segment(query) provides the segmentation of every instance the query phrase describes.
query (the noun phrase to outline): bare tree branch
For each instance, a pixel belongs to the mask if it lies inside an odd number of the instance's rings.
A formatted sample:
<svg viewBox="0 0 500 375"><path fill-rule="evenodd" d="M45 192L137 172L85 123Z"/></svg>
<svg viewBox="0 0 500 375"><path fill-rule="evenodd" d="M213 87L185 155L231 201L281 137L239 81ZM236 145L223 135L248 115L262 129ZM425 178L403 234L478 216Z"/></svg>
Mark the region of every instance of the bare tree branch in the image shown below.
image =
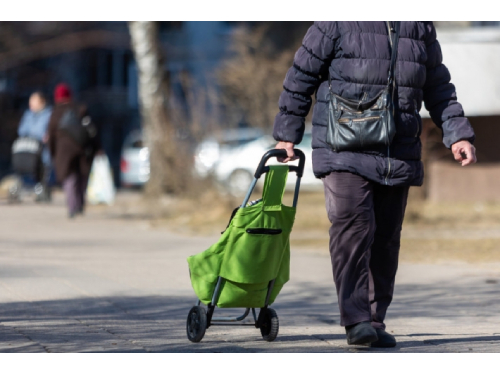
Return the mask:
<svg viewBox="0 0 500 375"><path fill-rule="evenodd" d="M129 48L130 44L129 34L102 30L91 30L62 35L45 41L24 45L17 43L9 45L13 47L6 52L0 53L0 70L6 70L30 62L64 53L72 52L88 48L101 48L120 49Z"/></svg>
<svg viewBox="0 0 500 375"><path fill-rule="evenodd" d="M220 71L218 76L223 95L222 99L227 109L235 108L235 112L242 113L247 121L254 127L260 127L269 131L272 127L275 117L278 112L278 100L283 89L283 80L292 63L294 54L300 44L303 34L297 32L289 34L286 46L279 42L273 42L272 37L278 31L276 26L271 23L264 23L252 29L245 26L238 28L233 35L232 46L233 57L227 60ZM295 25L297 30L301 30L305 25Z"/></svg>

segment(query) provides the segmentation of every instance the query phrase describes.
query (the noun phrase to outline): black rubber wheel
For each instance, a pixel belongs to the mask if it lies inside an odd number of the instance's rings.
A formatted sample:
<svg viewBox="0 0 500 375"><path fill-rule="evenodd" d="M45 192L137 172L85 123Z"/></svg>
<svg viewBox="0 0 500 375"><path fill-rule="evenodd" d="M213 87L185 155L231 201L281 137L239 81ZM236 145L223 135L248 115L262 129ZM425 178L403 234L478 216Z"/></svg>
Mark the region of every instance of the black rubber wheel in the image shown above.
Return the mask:
<svg viewBox="0 0 500 375"><path fill-rule="evenodd" d="M200 342L204 336L207 326L207 316L206 311L203 307L199 306L194 306L190 311L187 318L187 323L186 327L187 335L188 339L193 342Z"/></svg>
<svg viewBox="0 0 500 375"><path fill-rule="evenodd" d="M262 336L264 340L270 342L275 340L278 334L279 328L279 321L278 316L275 310L269 307L266 312L264 317L263 322L260 328Z"/></svg>

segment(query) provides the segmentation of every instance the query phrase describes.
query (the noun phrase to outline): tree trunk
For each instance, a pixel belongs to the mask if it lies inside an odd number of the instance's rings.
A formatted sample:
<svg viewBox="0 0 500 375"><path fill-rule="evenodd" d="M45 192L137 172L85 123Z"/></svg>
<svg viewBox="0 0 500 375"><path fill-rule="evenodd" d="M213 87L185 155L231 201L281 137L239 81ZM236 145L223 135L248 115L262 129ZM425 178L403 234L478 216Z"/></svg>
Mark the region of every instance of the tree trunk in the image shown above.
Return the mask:
<svg viewBox="0 0 500 375"><path fill-rule="evenodd" d="M167 135L166 107L164 101L164 73L161 61L161 52L158 37L157 23L148 21L136 21L128 23L132 46L138 71L138 82L140 108L144 138L150 154L150 178L146 186L145 192L146 196L153 198L159 197L164 189L166 169L164 163L163 147Z"/></svg>

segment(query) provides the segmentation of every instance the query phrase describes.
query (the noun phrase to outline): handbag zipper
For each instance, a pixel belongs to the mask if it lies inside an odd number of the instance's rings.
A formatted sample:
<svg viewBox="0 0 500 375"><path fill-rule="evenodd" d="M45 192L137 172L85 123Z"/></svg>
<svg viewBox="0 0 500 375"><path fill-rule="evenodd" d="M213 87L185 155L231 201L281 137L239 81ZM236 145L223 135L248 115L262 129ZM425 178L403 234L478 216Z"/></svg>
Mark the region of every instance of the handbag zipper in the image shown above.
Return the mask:
<svg viewBox="0 0 500 375"><path fill-rule="evenodd" d="M352 121L353 122L362 122L367 120L380 119L380 116L373 116L375 117L370 117L355 119L344 119L346 118L340 119L337 121L340 123L347 123Z"/></svg>

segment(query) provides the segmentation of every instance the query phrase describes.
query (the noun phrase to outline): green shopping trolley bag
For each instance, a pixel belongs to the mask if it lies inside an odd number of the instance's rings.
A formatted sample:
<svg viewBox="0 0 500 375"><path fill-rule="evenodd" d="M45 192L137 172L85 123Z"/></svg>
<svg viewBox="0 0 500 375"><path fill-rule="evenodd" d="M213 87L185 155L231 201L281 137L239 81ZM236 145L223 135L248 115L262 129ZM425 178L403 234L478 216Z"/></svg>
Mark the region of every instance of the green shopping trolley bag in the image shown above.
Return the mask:
<svg viewBox="0 0 500 375"><path fill-rule="evenodd" d="M252 310L255 327L260 328L265 341L273 341L277 335L279 326L276 312L267 306L273 303L284 285L289 279L290 251L289 238L295 217L296 207L305 158L304 154L299 150L294 150L299 159L299 166L265 166L266 161L272 157L286 157L286 150L270 150L263 157L258 167L251 185L242 205L234 211L229 223L218 242L202 253L189 257L188 262L192 286L199 300L198 305L193 307L188 315L187 334L190 341L199 342L203 338L206 329L215 322L242 322ZM292 207L283 205L282 200L289 171L297 172L297 179ZM245 308L245 314L236 318L212 318L215 307L224 308ZM264 172L266 175L261 199L247 204L259 178ZM260 308L259 316L255 313L255 308ZM208 312L200 305L206 305Z"/></svg>

